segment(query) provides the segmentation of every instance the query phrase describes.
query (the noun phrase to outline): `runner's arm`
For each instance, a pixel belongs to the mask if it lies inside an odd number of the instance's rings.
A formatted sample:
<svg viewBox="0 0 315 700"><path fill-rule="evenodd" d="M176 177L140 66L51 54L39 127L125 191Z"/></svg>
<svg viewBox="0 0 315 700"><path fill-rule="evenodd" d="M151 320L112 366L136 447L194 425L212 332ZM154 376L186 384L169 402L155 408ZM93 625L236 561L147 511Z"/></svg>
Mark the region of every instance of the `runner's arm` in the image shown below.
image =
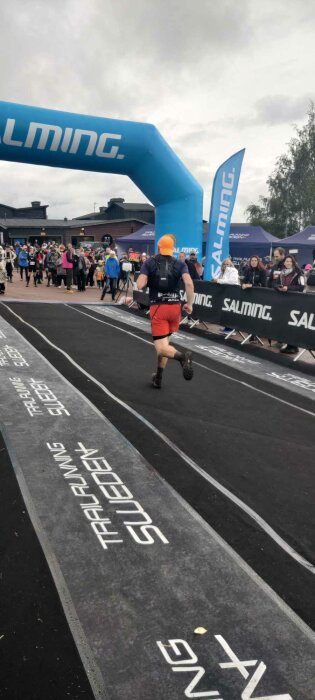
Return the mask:
<svg viewBox="0 0 315 700"><path fill-rule="evenodd" d="M136 281L137 287L140 291L141 290L146 288L148 281L148 276L142 273L140 273L137 279L137 283Z"/></svg>
<svg viewBox="0 0 315 700"><path fill-rule="evenodd" d="M183 310L189 314L193 313L192 312L194 297L194 286L193 281L189 273L183 273L182 276L183 282L184 282L187 301L183 306Z"/></svg>

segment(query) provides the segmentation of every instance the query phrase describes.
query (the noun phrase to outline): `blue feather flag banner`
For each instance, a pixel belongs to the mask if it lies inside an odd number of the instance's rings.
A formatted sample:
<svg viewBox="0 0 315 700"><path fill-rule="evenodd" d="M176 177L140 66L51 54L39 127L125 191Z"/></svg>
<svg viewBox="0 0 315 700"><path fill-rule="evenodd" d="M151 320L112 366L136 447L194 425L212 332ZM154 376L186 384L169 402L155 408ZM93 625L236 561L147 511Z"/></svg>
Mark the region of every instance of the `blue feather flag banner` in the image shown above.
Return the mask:
<svg viewBox="0 0 315 700"><path fill-rule="evenodd" d="M243 149L233 155L220 166L217 171L214 180L212 194L206 250L206 258L204 270L204 280L211 280L219 273L222 261L229 256L229 236L231 219L237 192L239 180L245 149Z"/></svg>

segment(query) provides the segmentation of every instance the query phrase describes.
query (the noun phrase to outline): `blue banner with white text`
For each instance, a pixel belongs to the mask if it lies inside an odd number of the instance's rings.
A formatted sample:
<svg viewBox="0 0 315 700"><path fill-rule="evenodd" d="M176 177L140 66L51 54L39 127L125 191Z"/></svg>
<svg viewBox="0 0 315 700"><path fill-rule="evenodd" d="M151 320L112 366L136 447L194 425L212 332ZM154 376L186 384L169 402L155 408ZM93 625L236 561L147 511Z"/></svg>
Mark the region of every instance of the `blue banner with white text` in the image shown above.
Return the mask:
<svg viewBox="0 0 315 700"><path fill-rule="evenodd" d="M0 159L13 162L123 175L127 175L155 207L155 227L156 241L165 233L175 234L177 249L186 251L192 249L202 253L202 224L203 192L202 188L153 124L72 113L0 101Z"/></svg>
<svg viewBox="0 0 315 700"><path fill-rule="evenodd" d="M217 171L214 179L210 212L207 242L206 245L206 258L204 270L204 280L211 280L219 274L221 265L223 260L229 257L229 236L231 219L237 192L239 180L245 149L243 149L233 155L220 166Z"/></svg>

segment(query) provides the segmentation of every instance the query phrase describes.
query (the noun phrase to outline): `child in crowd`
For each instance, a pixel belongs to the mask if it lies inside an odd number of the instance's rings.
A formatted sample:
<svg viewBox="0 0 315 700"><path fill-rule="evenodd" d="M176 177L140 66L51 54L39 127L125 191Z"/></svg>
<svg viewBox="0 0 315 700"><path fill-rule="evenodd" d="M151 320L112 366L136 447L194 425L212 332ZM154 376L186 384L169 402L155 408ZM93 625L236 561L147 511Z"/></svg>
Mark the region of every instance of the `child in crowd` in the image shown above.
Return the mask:
<svg viewBox="0 0 315 700"><path fill-rule="evenodd" d="M96 278L97 286L98 288L102 288L104 283L104 279L105 275L104 270L104 261L100 259L98 262L96 269Z"/></svg>

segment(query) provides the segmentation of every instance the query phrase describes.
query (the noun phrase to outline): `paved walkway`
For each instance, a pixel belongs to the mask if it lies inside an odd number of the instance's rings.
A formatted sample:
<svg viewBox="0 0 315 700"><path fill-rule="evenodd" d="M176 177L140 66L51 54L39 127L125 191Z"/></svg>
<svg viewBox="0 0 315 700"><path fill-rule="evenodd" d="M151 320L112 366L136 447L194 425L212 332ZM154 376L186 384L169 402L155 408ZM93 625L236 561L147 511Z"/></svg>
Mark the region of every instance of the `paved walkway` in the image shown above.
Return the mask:
<svg viewBox="0 0 315 700"><path fill-rule="evenodd" d="M88 303L100 301L101 290L96 287L87 287L85 292L78 292L75 287L72 288L73 294L67 294L64 284L61 288L57 288L51 285L47 288L47 280L35 287L31 280L29 287L26 287L25 280L21 281L18 273L15 271L12 283L6 283L6 292L2 299L5 301L9 300L36 301L54 302L63 301L79 302L84 301ZM106 301L111 301L110 295L106 295Z"/></svg>

